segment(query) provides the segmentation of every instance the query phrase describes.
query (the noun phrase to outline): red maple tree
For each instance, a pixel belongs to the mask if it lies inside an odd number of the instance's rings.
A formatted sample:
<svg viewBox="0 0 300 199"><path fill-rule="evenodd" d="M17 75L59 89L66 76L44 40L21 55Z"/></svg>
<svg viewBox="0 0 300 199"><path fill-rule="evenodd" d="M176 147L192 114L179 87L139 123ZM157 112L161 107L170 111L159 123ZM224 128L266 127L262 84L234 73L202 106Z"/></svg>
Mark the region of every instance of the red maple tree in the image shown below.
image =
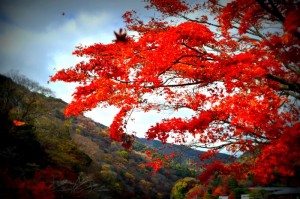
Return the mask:
<svg viewBox="0 0 300 199"><path fill-rule="evenodd" d="M275 175L291 176L295 175L295 168L300 166L300 131L299 114L300 84L300 38L299 1L287 0L235 0L223 5L215 0L210 0L200 4L190 4L186 1L174 0L146 0L148 4L147 9L155 9L161 13L160 17L142 21L135 11L126 12L123 17L127 25L127 29L139 33L136 38L125 35L124 43L116 40L109 44L97 43L88 47L78 46L73 54L80 57L87 57L88 61L79 63L73 67L61 70L51 77L51 81L75 82L80 83L73 95L73 100L64 112L66 116L77 115L97 107L106 107L112 105L120 108L120 112L116 115L110 129L111 137L129 147L133 140L126 133L126 123L133 110L142 110L146 112L152 110L173 109L173 110L190 109L195 113L191 118L166 118L149 129L146 133L147 139L158 139L165 143L169 137L174 137L177 143L185 142L185 136L194 136L196 141L194 146L213 149L206 154L213 154L218 150L226 148L230 152L248 152L247 160L229 165L219 166L241 178L253 174L259 183L268 183ZM152 100L150 96L160 97L157 101Z"/></svg>

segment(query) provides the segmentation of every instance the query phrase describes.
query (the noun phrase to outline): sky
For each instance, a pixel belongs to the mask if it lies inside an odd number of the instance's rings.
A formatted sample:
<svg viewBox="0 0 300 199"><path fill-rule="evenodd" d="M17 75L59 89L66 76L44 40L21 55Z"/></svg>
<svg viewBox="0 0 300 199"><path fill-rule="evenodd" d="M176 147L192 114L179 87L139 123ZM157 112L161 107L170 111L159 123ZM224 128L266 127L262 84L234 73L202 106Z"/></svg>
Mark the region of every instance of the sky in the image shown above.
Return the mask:
<svg viewBox="0 0 300 199"><path fill-rule="evenodd" d="M125 11L131 10L135 10L140 13L146 18L155 17L155 10L149 11L144 10L145 3L141 0L50 0L0 0L0 74L6 74L13 70L23 75L45 87L50 88L54 93L56 98L60 98L66 102L70 102L76 85L62 82L47 83L51 75L54 75L57 70L73 66L81 60L71 54L77 45L90 45L96 43L110 43L114 38L113 31L125 26L122 17ZM163 113L150 112L146 114L141 112L133 114L133 121L128 123L128 130L137 132L137 136L143 137L145 131L152 125L159 121L164 117L172 117L176 115L185 116L189 116L191 113L185 111L180 113L171 111ZM118 110L112 106L106 109L95 109L85 115L102 124L109 126Z"/></svg>

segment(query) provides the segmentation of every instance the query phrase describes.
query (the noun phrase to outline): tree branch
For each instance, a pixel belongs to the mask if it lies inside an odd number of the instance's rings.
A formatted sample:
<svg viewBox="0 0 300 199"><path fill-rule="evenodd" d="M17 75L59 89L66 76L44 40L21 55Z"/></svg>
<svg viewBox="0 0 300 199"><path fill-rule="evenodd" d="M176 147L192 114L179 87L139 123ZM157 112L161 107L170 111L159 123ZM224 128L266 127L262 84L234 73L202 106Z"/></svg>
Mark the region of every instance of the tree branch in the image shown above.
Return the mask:
<svg viewBox="0 0 300 199"><path fill-rule="evenodd" d="M271 5L273 9L273 10L268 6L265 4L263 0L257 0L255 1L259 3L259 4L265 11L279 19L280 22L281 20L282 24L285 20L285 19L279 11L272 1L273 0L268 0L268 1Z"/></svg>
<svg viewBox="0 0 300 199"><path fill-rule="evenodd" d="M166 87L164 88L169 87L181 87L195 85L203 83L202 81L197 81L195 82L186 83L180 84L164 85L154 86L145 86L145 88L159 88Z"/></svg>
<svg viewBox="0 0 300 199"><path fill-rule="evenodd" d="M288 90L293 91L297 93L300 93L300 84L296 82L292 82L282 78L276 76L271 74L267 74L266 77L271 80L275 81L284 85L288 86Z"/></svg>

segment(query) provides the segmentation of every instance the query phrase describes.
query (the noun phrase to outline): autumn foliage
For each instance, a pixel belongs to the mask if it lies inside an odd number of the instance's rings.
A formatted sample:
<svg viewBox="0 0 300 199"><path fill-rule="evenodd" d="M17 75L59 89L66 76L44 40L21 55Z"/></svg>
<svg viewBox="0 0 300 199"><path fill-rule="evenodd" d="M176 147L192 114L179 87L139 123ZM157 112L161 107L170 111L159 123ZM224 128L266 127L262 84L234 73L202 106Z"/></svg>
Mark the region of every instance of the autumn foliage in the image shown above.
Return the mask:
<svg viewBox="0 0 300 199"><path fill-rule="evenodd" d="M64 112L66 116L77 115L97 107L117 106L120 110L111 126L111 138L130 147L131 139L126 139L126 124L133 110L145 111L170 109L174 110L187 109L192 110L194 114L189 118L167 118L152 126L145 134L148 139L158 139L165 143L171 137L178 143L184 143L186 136L194 136L195 146L212 149L214 152L225 148L232 153L247 152L247 158L241 163L222 166L221 163L216 163L214 168L226 172L240 171L242 177L254 175L257 182L268 183L275 175L294 176L296 167L300 167L300 126L299 122L300 76L300 62L299 1L285 0L276 1L250 0L235 0L225 5L216 0L194 5L180 0L147 0L148 4L147 9L156 9L161 13L160 17L142 21L134 10L127 12L123 15L128 30L138 32L138 37L126 36L126 42L113 41L109 44L97 43L88 47L78 46L73 54L80 57L87 57L88 61L79 63L73 67L61 70L51 77L51 81L75 82L80 83L73 95L73 100Z"/></svg>
<svg viewBox="0 0 300 199"><path fill-rule="evenodd" d="M16 126L22 126L26 124L27 123L17 120L13 120L13 124Z"/></svg>

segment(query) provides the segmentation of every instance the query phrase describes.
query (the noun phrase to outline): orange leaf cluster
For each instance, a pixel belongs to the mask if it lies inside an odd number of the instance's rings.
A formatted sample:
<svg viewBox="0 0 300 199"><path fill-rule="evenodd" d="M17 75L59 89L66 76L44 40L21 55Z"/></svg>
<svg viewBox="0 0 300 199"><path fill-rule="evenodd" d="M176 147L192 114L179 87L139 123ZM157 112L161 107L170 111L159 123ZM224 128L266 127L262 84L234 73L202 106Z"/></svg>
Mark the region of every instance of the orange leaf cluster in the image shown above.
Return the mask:
<svg viewBox="0 0 300 199"><path fill-rule="evenodd" d="M22 126L26 124L27 123L17 120L13 120L13 124L16 126Z"/></svg>

